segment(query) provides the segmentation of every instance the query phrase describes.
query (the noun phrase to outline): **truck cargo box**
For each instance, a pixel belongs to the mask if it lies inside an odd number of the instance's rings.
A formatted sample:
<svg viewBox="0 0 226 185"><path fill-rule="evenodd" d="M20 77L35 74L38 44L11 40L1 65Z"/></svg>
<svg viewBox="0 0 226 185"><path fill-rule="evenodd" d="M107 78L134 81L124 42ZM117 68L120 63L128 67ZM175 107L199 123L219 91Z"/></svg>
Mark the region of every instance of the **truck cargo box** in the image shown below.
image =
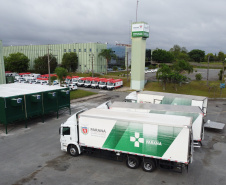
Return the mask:
<svg viewBox="0 0 226 185"><path fill-rule="evenodd" d="M92 109L80 114L79 123L79 142L81 146L85 146L107 150L116 151L122 153L133 154L166 160L175 161L186 164L190 162L191 147L191 125L192 119L188 117L167 115L163 115L147 113L148 114L141 113L121 112L97 109Z"/></svg>
<svg viewBox="0 0 226 185"><path fill-rule="evenodd" d="M135 104L127 102L113 102L115 103L111 104L109 108L112 110L135 112L153 113L158 114L165 114L170 115L181 116L192 117L193 141L200 141L205 138L204 137L203 117L203 113L199 106L186 106L180 105L176 106L164 104L160 104L140 103L135 103Z"/></svg>

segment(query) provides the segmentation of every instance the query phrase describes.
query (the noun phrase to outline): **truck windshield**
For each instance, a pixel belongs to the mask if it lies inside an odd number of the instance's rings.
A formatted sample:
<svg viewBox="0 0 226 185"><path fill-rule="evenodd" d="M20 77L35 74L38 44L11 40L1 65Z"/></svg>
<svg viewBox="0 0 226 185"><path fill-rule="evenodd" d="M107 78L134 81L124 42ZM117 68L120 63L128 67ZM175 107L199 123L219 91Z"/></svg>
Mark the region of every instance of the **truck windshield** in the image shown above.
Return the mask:
<svg viewBox="0 0 226 185"><path fill-rule="evenodd" d="M99 82L95 81L92 81L92 84L97 84Z"/></svg>
<svg viewBox="0 0 226 185"><path fill-rule="evenodd" d="M105 85L107 83L105 82L100 82L100 85Z"/></svg>
<svg viewBox="0 0 226 185"><path fill-rule="evenodd" d="M106 85L113 86L114 86L114 83L107 82L109 83Z"/></svg>
<svg viewBox="0 0 226 185"><path fill-rule="evenodd" d="M88 80L85 81L86 84L90 84L92 82Z"/></svg>
<svg viewBox="0 0 226 185"><path fill-rule="evenodd" d="M78 83L84 83L84 81L83 80L79 80Z"/></svg>
<svg viewBox="0 0 226 185"><path fill-rule="evenodd" d="M70 127L63 127L62 134L63 135L70 135Z"/></svg>

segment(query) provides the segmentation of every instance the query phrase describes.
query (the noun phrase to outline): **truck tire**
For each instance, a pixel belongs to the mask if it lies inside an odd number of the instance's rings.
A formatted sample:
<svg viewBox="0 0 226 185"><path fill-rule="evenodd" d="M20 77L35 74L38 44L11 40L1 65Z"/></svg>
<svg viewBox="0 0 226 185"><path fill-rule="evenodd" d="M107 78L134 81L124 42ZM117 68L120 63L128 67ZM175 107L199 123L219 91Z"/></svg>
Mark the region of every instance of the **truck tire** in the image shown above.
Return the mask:
<svg viewBox="0 0 226 185"><path fill-rule="evenodd" d="M68 148L68 152L71 156L75 157L79 155L77 146L73 145L70 145Z"/></svg>
<svg viewBox="0 0 226 185"><path fill-rule="evenodd" d="M156 166L154 160L150 159L144 159L142 163L142 167L143 171L148 172L153 172L156 168Z"/></svg>
<svg viewBox="0 0 226 185"><path fill-rule="evenodd" d="M138 157L134 156L128 156L126 162L127 167L132 168L130 169L135 169L139 167L140 163L140 159Z"/></svg>

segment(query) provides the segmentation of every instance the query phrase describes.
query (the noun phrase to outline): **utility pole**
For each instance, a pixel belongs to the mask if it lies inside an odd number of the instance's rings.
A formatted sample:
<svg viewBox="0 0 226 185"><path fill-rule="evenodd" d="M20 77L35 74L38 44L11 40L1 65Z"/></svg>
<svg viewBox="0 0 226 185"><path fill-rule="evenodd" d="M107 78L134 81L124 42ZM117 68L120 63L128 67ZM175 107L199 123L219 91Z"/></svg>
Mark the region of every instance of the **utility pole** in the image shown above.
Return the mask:
<svg viewBox="0 0 226 185"><path fill-rule="evenodd" d="M48 67L49 81L49 87L51 85L51 81L50 72L50 65L49 52L49 44L48 46Z"/></svg>
<svg viewBox="0 0 226 185"><path fill-rule="evenodd" d="M208 56L208 63L207 76L207 86L209 86L209 60L210 56Z"/></svg>
<svg viewBox="0 0 226 185"><path fill-rule="evenodd" d="M226 60L226 57L223 61L223 65L222 78L222 82L224 79L224 64Z"/></svg>
<svg viewBox="0 0 226 185"><path fill-rule="evenodd" d="M128 51L126 52L127 54L127 82L129 82L128 73ZM126 49L127 49L127 48L126 47Z"/></svg>
<svg viewBox="0 0 226 185"><path fill-rule="evenodd" d="M92 78L94 76L93 73L93 58L94 54L92 53L88 55L91 56L92 68Z"/></svg>

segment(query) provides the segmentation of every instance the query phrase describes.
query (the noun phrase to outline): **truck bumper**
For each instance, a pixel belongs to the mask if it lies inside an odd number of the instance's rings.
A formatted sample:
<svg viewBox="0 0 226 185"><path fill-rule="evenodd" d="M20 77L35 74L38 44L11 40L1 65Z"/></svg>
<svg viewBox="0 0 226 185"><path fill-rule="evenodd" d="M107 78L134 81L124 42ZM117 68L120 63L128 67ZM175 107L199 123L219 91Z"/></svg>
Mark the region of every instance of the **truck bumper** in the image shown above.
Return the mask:
<svg viewBox="0 0 226 185"><path fill-rule="evenodd" d="M61 150L67 152L67 145L62 143L61 144Z"/></svg>

